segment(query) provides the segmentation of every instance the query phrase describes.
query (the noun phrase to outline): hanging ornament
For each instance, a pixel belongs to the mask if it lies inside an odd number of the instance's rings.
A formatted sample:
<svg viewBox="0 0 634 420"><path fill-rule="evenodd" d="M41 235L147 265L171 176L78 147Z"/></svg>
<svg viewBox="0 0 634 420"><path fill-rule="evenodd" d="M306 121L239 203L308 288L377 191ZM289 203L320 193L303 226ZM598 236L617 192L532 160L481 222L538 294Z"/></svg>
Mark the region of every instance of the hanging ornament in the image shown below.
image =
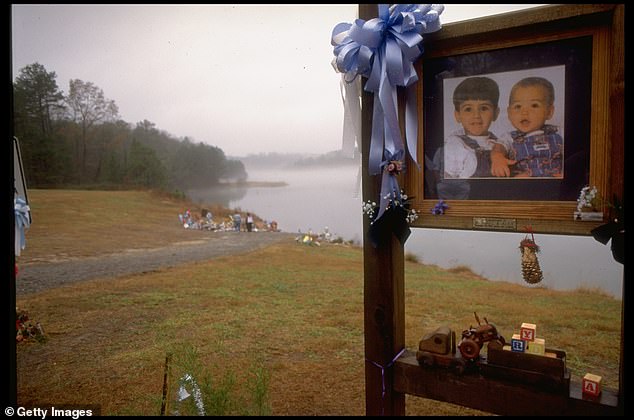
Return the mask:
<svg viewBox="0 0 634 420"><path fill-rule="evenodd" d="M529 226L528 230L530 234L530 239L528 233L520 243L521 259L522 271L523 279L530 284L536 284L543 280L543 274L538 261L537 254L540 250L539 246L535 243L534 236Z"/></svg>

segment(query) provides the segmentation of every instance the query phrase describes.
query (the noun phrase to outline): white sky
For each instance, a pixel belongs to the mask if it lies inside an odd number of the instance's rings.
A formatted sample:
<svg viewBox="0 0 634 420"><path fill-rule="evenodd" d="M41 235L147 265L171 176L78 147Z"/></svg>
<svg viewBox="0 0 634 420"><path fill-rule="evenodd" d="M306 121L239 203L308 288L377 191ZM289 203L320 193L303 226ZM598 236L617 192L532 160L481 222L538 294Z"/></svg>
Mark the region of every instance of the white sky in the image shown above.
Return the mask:
<svg viewBox="0 0 634 420"><path fill-rule="evenodd" d="M339 149L341 145L343 109L339 88L340 75L330 66L334 55L330 40L333 27L340 22L353 22L357 15L357 5L143 5L25 5L12 5L12 59L14 79L25 66L38 62L49 72L56 72L58 88L67 94L70 78L93 83L118 105L120 118L131 124L147 119L176 138L190 137L195 142L202 142L219 147L229 156L242 156L259 152L322 153ZM447 4L439 19L443 24L536 6L536 4L512 4L477 5Z"/></svg>

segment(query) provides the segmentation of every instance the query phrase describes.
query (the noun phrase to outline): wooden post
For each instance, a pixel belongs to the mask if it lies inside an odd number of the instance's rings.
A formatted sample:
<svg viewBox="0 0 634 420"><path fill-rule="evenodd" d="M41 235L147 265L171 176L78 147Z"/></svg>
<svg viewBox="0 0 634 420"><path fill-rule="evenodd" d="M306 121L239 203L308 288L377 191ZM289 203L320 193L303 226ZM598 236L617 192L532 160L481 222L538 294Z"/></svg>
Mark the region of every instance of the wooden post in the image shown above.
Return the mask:
<svg viewBox="0 0 634 420"><path fill-rule="evenodd" d="M170 397L169 393L170 389L170 385L169 381L170 371L171 355L169 352L166 356L164 370L163 386L162 399L161 410L160 415L162 416L169 415L168 408Z"/></svg>
<svg viewBox="0 0 634 420"><path fill-rule="evenodd" d="M624 59L625 55L624 42L624 4L616 4L612 20L612 28L614 41L611 46L611 69L610 114L612 121L610 128L611 137L615 139L625 139L624 129L625 125L624 116ZM615 191L620 201L623 202L624 194L624 141L615 141L611 153L614 157L611 175ZM622 296L621 331L619 390L619 402L624 405L625 395L625 341L624 337L625 325L625 304L627 293L626 288L625 270L623 271Z"/></svg>
<svg viewBox="0 0 634 420"><path fill-rule="evenodd" d="M393 370L394 359L404 347L404 248L395 236L391 234L391 240L380 244L377 248L373 247L369 238L369 220L364 217L364 322L366 415L405 415L405 394L393 391ZM363 201L377 201L380 190L380 176L369 176L368 161L372 122L373 94L363 91L362 100L362 161ZM377 4L360 4L359 9L359 17L365 21L378 16Z"/></svg>

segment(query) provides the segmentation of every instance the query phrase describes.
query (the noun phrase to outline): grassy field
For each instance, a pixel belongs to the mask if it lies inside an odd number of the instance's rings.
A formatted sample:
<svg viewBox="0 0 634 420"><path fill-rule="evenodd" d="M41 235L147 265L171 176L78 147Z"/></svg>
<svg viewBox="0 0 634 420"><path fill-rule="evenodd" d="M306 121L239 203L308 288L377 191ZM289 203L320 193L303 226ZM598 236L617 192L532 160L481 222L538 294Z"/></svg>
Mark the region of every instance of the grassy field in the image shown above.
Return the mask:
<svg viewBox="0 0 634 420"><path fill-rule="evenodd" d="M195 231L185 229L178 223L178 214L190 210L192 215L199 216L203 207L183 199L156 192L136 191L29 190L30 207L34 221L28 232L27 247L20 261L24 263L46 261L54 261L59 259L90 256L130 249L157 247L175 242L192 240ZM204 206L211 211L216 222L227 221L230 210L214 205Z"/></svg>
<svg viewBox="0 0 634 420"><path fill-rule="evenodd" d="M170 355L168 413L195 413L191 397L182 404L177 403L179 380L188 373L198 380L207 414L338 415L365 415L363 336L363 254L360 248L341 245L309 246L290 241L244 255L216 259L153 272L110 279L98 279L37 294L18 297L16 304L44 327L45 340L18 343L18 404L98 404L103 415L156 415L160 414L166 356ZM474 324L473 311L495 323L503 336L510 338L524 321L538 324L538 336L545 338L547 346L567 351L567 366L576 380L589 371L602 376L605 387L618 388L621 301L601 293L585 290L562 292L487 280L465 268L449 270L406 260L406 346L415 350L422 335L445 323L458 331ZM196 232L183 229L175 222L177 214L193 204L145 192L52 191L33 190L29 194L35 223L27 233L27 246L17 263L59 258L97 255L119 249L124 242L129 249L185 240ZM407 395L407 415L477 415L486 413Z"/></svg>

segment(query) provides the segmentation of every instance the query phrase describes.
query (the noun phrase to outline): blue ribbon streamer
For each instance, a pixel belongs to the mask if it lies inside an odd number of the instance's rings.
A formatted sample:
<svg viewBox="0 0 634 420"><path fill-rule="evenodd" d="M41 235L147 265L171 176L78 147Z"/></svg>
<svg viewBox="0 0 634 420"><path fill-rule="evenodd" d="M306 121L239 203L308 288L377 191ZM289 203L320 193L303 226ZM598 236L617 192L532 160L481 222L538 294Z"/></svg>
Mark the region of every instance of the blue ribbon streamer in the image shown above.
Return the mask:
<svg viewBox="0 0 634 420"><path fill-rule="evenodd" d="M444 5L424 4L397 4L389 7L385 4L378 4L378 17L365 21L357 18L354 23L340 23L333 29L331 43L334 47L334 55L333 66L344 75L344 80L349 84L359 75L368 77L364 89L374 93L373 120L369 156L369 173L376 176L381 172L388 153L394 155L404 153L404 144L398 120L397 86L406 87L405 120L405 141L407 145L407 152L417 166L417 138L418 130L416 112L417 106L414 85L418 78L413 64L423 51L422 43L424 34L434 32L442 28L438 17L444 9ZM382 183L381 200L395 189L400 192L395 177L387 178L384 173ZM381 206L377 219L384 213L385 207Z"/></svg>
<svg viewBox="0 0 634 420"><path fill-rule="evenodd" d="M27 204L25 199L21 197L15 197L14 202L15 224L16 232L15 255L20 255L21 250L25 248L26 241L25 238L25 230L30 227L30 208Z"/></svg>
<svg viewBox="0 0 634 420"><path fill-rule="evenodd" d="M387 166L394 161L398 161L402 162L404 153L403 149L399 149L394 154L389 150L383 151L384 159L381 163L382 173L381 194L379 204L379 211L373 222L379 219L387 209L391 202L398 206L402 201L402 197L396 174L387 170Z"/></svg>

